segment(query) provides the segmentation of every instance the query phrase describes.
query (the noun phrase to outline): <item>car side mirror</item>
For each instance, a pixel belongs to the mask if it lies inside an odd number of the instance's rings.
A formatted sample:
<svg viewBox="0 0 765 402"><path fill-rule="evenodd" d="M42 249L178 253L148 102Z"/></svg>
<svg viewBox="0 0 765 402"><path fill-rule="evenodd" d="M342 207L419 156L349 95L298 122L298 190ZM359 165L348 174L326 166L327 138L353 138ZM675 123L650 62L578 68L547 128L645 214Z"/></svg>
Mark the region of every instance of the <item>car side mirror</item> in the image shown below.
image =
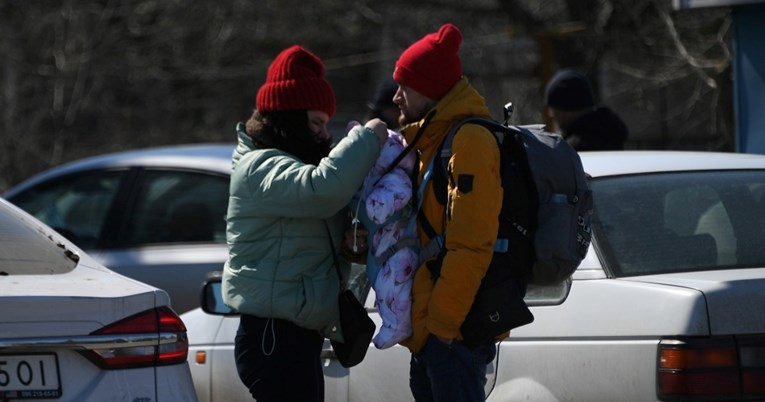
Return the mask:
<svg viewBox="0 0 765 402"><path fill-rule="evenodd" d="M208 314L230 316L239 315L236 311L224 304L222 296L222 271L213 271L208 274L201 291L201 309Z"/></svg>

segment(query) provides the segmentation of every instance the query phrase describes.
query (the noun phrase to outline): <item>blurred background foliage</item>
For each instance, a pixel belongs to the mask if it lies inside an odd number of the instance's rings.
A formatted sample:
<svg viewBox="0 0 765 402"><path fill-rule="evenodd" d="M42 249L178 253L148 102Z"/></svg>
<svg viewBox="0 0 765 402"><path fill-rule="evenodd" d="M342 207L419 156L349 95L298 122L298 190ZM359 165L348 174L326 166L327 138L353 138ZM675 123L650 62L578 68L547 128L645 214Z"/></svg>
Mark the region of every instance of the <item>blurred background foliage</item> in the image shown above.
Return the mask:
<svg viewBox="0 0 765 402"><path fill-rule="evenodd" d="M600 103L611 107L623 117L631 131L628 149L656 149L733 150L730 26L730 9L724 8L673 11L669 0L396 0L380 1L300 0L60 0L0 0L0 191L46 168L79 158L111 151L177 143L234 142L234 124L249 117L269 63L280 50L294 43L302 44L325 60L327 76L337 92L338 110L330 130L342 137L347 121L362 119L378 81L391 74L398 55L409 44L449 21L463 30L463 72L484 95L496 118L500 118L502 105L511 100L515 106L514 124L543 122L543 94L545 82L559 68L572 66L591 78Z"/></svg>

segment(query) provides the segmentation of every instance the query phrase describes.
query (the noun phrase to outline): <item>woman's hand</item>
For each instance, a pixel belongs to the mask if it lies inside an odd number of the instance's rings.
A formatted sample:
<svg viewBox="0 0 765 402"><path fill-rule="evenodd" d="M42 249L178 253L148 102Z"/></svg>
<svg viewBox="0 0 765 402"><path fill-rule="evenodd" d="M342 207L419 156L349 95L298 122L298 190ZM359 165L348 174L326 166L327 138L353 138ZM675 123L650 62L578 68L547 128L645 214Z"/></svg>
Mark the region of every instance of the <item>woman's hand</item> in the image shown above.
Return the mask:
<svg viewBox="0 0 765 402"><path fill-rule="evenodd" d="M381 145L385 143L388 138L388 132L387 125L383 121L378 118L375 118L368 121L365 125L365 127L372 129L378 136Z"/></svg>

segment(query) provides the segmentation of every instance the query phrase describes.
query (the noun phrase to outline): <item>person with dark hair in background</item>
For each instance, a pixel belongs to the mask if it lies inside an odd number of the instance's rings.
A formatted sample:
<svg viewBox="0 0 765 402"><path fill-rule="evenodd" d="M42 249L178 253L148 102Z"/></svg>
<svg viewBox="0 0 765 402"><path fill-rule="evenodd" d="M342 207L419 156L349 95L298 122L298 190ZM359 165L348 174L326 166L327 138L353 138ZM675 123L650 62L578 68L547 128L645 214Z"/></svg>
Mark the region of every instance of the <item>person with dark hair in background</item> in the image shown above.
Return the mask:
<svg viewBox="0 0 765 402"><path fill-rule="evenodd" d="M398 119L400 112L398 106L393 102L393 98L398 88L398 84L390 77L388 77L380 82L377 87L373 99L367 105L369 111L367 119L378 118L387 124L388 128L392 130L397 130L400 126Z"/></svg>
<svg viewBox="0 0 765 402"><path fill-rule="evenodd" d="M465 346L460 330L491 262L499 224L498 220L503 196L500 177L500 157L496 139L490 131L478 125L466 124L459 129L453 140L446 207L439 202L433 182L426 173L431 162L439 163L438 149L452 125L469 116L491 118L484 99L462 74L459 50L463 36L455 25L445 24L437 32L428 34L407 48L397 60L393 77L399 85L393 101L400 107L402 130L408 143L413 143L420 156L417 179L413 186L418 189L423 183L420 214L417 227L421 245L425 245L437 235L426 227L446 234L443 254L420 265L415 274L412 286L411 320L412 335L400 343L412 351L410 363L410 388L416 401L481 401L485 400L486 367L495 357L496 340L488 340L473 347Z"/></svg>
<svg viewBox="0 0 765 402"><path fill-rule="evenodd" d="M324 380L320 356L324 338L341 341L338 301L340 282L337 272L331 244L341 246L347 215L344 209L374 163L388 134L385 124L379 118L355 127L332 149L327 125L336 108L334 92L324 77L324 66L319 58L302 47L295 45L281 52L268 68L266 81L256 95L256 109L248 121L237 125L238 144L234 152L227 217L227 241L230 253L223 272L223 302L241 314L234 352L239 377L257 401L324 401ZM349 270L347 261L341 260L341 269L347 277Z"/></svg>
<svg viewBox="0 0 765 402"><path fill-rule="evenodd" d="M547 84L545 91L545 102L548 116L553 119L564 138L575 150L580 151L622 150L628 135L628 128L622 119L608 107L596 107L593 90L588 79L580 73L570 69L565 69L556 73Z"/></svg>

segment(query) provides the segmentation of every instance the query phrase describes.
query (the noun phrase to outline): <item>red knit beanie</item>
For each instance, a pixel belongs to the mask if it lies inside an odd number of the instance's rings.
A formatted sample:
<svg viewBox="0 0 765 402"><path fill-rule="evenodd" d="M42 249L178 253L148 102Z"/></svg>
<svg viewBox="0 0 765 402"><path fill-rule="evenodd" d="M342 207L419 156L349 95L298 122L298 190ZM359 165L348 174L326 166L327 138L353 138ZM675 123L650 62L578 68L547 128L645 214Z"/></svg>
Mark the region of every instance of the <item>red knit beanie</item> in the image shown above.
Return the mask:
<svg viewBox="0 0 765 402"><path fill-rule="evenodd" d="M411 88L430 99L439 100L453 87L462 75L461 63L458 51L462 41L462 34L456 26L447 23L440 28L438 32L429 34L413 44L403 52L396 63L393 78L401 84Z"/></svg>
<svg viewBox="0 0 765 402"><path fill-rule="evenodd" d="M324 66L321 60L315 55L298 45L294 45L278 54L268 69L266 81L259 90L256 97L256 109L261 112L266 112L296 110L318 110L327 113L330 117L334 115L336 107L335 95L329 83L324 77Z"/></svg>

